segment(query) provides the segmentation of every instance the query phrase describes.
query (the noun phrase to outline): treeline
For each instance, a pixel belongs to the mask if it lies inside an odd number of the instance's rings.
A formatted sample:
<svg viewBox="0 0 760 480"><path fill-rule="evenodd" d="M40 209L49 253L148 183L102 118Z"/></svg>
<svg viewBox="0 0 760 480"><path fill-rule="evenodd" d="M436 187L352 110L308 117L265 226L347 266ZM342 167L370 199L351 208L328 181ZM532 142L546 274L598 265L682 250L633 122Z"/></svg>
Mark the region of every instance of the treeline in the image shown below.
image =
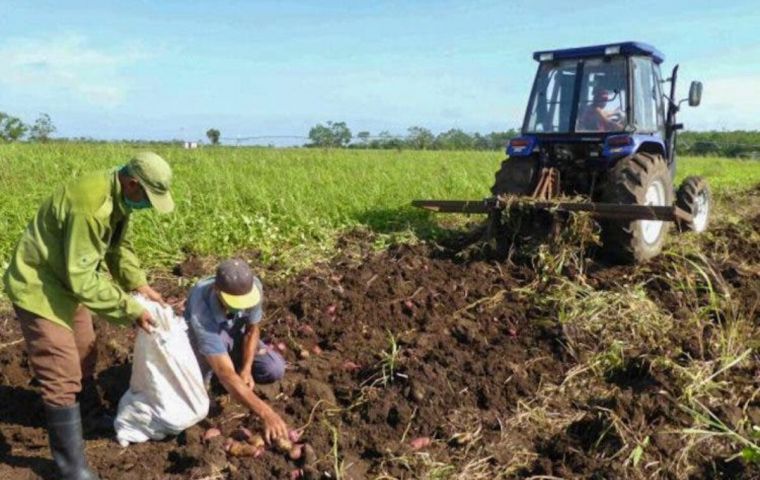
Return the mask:
<svg viewBox="0 0 760 480"><path fill-rule="evenodd" d="M702 132L687 131L678 133L678 151L681 155L735 157L744 158L760 158L760 131L706 131Z"/></svg>
<svg viewBox="0 0 760 480"><path fill-rule="evenodd" d="M460 129L452 129L436 134L427 128L416 126L408 128L405 135L394 135L385 130L375 135L368 131L359 131L355 136L345 122L328 122L311 127L308 133L309 142L303 147L332 148L346 148L412 150L503 150L510 139L519 136L520 132L514 129L486 134L466 132ZM678 151L680 155L750 158L760 159L760 131L737 130L733 131L681 131L678 136ZM87 137L67 138L61 137L51 138L56 129L48 114L41 113L33 124L27 124L15 116L0 111L0 142L28 141L39 142L123 143L154 146L184 145L185 141L180 139L162 140L123 140L115 142L111 140L97 140ZM209 142L213 145L219 144L220 130L211 128L206 132Z"/></svg>
<svg viewBox="0 0 760 480"><path fill-rule="evenodd" d="M492 132L488 134L468 133L458 129L452 129L435 135L431 130L417 126L408 128L406 135L393 135L386 131L373 135L367 131L361 131L354 136L345 122L329 122L313 127L309 132L309 143L304 147L340 148L399 149L434 150L503 150L510 139L520 135L519 131L512 129L501 132ZM697 132L688 131L678 133L678 150L681 155L760 158L760 131L713 131Z"/></svg>
<svg viewBox="0 0 760 480"><path fill-rule="evenodd" d="M360 131L354 136L345 122L328 122L314 127L309 131L308 137L310 141L305 147L330 148L400 149L428 150L502 150L511 137L519 136L519 132L513 129L501 132L492 132L487 134L473 133L468 133L460 129L451 129L436 135L429 129L417 126L408 128L406 135L394 135L385 130L374 136L368 131Z"/></svg>

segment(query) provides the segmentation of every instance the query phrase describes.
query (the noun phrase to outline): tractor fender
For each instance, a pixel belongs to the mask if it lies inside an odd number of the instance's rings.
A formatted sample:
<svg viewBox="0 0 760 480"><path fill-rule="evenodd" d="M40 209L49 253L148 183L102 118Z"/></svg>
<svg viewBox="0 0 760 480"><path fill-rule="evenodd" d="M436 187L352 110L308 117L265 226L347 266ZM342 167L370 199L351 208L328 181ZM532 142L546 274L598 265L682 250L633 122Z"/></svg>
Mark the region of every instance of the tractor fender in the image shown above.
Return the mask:
<svg viewBox="0 0 760 480"><path fill-rule="evenodd" d="M606 158L611 166L621 159L628 157L640 152L666 157L666 153L665 144L660 134L624 134L622 135L613 135L606 137L604 143L602 151L602 157Z"/></svg>

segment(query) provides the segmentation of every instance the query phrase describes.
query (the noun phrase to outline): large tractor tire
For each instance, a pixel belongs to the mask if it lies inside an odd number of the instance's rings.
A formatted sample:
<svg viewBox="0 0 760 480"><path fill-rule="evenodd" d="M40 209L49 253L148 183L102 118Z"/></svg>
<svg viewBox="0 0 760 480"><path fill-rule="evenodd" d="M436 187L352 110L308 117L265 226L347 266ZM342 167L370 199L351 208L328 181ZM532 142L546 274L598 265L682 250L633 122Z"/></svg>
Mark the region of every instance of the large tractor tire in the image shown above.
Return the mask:
<svg viewBox="0 0 760 480"><path fill-rule="evenodd" d="M532 194L537 182L538 172L538 163L536 159L532 157L516 157L507 159L502 162L501 167L495 174L495 184L490 188L493 195L507 194L520 195L528 195Z"/></svg>
<svg viewBox="0 0 760 480"><path fill-rule="evenodd" d="M683 181L676 195L676 204L678 207L692 215L692 222L679 223L679 228L683 231L693 231L698 233L702 233L706 230L709 224L712 202L711 194L706 180L698 176L690 176Z"/></svg>
<svg viewBox="0 0 760 480"><path fill-rule="evenodd" d="M607 203L669 206L673 204L673 188L671 175L667 164L661 155L641 152L622 159L612 168L602 189L601 201ZM607 220L602 223L602 240L605 251L613 258L624 263L643 263L658 255L661 251L671 223L654 220L640 220L625 222Z"/></svg>
<svg viewBox="0 0 760 480"><path fill-rule="evenodd" d="M501 164L501 168L495 173L495 181L490 191L494 196L501 195L514 195L518 196L531 195L536 185L538 177L538 162L536 158L529 157L506 158ZM484 238L491 247L492 251L498 255L508 251L506 227L503 222L503 215L501 211L494 211L489 214L484 233ZM526 218L526 222L530 220Z"/></svg>

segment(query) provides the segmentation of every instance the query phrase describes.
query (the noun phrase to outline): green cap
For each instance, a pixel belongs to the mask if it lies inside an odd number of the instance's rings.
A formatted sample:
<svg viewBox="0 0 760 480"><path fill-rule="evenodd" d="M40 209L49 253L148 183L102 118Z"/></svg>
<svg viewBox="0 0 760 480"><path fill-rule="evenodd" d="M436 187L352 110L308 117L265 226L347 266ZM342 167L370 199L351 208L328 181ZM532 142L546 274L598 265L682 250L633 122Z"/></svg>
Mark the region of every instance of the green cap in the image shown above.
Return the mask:
<svg viewBox="0 0 760 480"><path fill-rule="evenodd" d="M127 165L131 176L138 180L146 192L153 207L160 213L170 213L174 208L174 202L170 192L170 186L172 174L171 168L163 158L152 152L141 152L134 156Z"/></svg>

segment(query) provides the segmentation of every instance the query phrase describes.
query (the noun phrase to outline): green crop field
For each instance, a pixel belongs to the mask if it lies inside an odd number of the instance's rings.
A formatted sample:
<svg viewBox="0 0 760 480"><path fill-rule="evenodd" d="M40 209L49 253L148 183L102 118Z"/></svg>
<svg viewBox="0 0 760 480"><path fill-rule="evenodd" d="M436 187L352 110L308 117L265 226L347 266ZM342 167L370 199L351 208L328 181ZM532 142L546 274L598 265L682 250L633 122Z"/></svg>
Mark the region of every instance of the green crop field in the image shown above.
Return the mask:
<svg viewBox="0 0 760 480"><path fill-rule="evenodd" d="M174 190L178 210L169 216L159 216L152 212L138 213L133 227L138 251L146 266L152 269L169 266L191 252L203 255L226 255L239 250L260 250L265 262L279 261L286 266L298 266L330 253L332 242L338 233L352 227L363 225L383 234L426 235L435 233L441 219L409 207L409 202L416 198L481 198L487 195L494 173L503 157L500 152L448 152L240 148L209 148L188 151L174 146L155 149L172 164L175 173ZM0 146L0 267L4 269L15 242L43 199L58 185L86 171L117 166L125 162L138 147L119 144L10 144ZM693 174L706 175L716 192L723 193L760 183L760 162L717 158L681 158L678 178Z"/></svg>

